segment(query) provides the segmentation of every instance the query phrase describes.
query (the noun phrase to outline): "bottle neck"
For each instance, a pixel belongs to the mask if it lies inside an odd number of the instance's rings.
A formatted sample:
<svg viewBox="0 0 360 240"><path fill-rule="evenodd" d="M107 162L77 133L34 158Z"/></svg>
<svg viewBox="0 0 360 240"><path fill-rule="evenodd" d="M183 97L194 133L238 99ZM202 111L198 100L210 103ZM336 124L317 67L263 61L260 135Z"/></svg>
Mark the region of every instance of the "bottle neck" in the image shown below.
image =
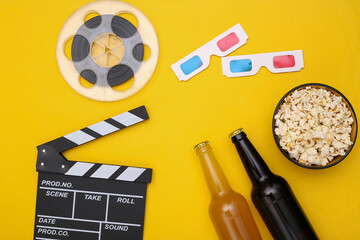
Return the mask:
<svg viewBox="0 0 360 240"><path fill-rule="evenodd" d="M236 135L231 138L236 148L246 170L253 184L257 185L273 177L274 175L270 170L262 158L249 140L244 132L240 132L240 133Z"/></svg>
<svg viewBox="0 0 360 240"><path fill-rule="evenodd" d="M212 197L222 196L226 194L231 192L232 190L224 174L213 153L210 145L207 145L200 148L196 149L197 154L200 159L201 164L210 193Z"/></svg>

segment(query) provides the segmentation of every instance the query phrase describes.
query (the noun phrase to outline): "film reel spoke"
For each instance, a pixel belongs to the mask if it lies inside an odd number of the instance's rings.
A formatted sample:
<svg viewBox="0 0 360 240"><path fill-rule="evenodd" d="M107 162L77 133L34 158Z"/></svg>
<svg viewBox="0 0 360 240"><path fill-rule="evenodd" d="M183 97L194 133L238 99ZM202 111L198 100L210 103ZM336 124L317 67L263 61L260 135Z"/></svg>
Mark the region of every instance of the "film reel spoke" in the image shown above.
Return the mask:
<svg viewBox="0 0 360 240"><path fill-rule="evenodd" d="M106 52L101 54L100 54L94 57L95 62L104 62L106 66L107 62L107 54Z"/></svg>
<svg viewBox="0 0 360 240"><path fill-rule="evenodd" d="M96 40L93 41L94 45L95 45L103 49L105 48L105 45L101 43L100 43Z"/></svg>
<svg viewBox="0 0 360 240"><path fill-rule="evenodd" d="M123 42L122 41L118 41L120 40L116 37L111 35L109 35L108 42L108 47L110 48L114 48L118 46L123 44Z"/></svg>
<svg viewBox="0 0 360 240"><path fill-rule="evenodd" d="M121 45L119 45L113 48L112 47L112 51L111 53L115 56L120 60L121 60L123 56L123 52L122 47L123 49L123 44Z"/></svg>
<svg viewBox="0 0 360 240"><path fill-rule="evenodd" d="M91 53L93 57L95 57L104 53L105 52L105 48L106 47L102 46L94 41L94 43L91 49Z"/></svg>
<svg viewBox="0 0 360 240"><path fill-rule="evenodd" d="M106 47L108 44L109 38L109 34L103 34L99 36L94 39L93 41L103 47Z"/></svg>

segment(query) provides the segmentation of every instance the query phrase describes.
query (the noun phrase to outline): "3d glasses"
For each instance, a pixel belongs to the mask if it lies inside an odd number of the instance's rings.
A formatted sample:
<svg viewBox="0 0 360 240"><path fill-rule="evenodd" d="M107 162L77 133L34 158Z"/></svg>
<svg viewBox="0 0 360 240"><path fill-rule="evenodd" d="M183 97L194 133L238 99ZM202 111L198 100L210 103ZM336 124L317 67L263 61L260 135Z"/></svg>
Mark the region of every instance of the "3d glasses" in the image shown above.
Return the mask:
<svg viewBox="0 0 360 240"><path fill-rule="evenodd" d="M230 77L235 77L248 76L255 75L259 71L262 66L266 67L270 72L275 73L279 73L299 71L304 68L304 64L302 50L296 50L292 51L287 51L267 53L248 55L244 55L228 57L221 58L222 64L223 75Z"/></svg>
<svg viewBox="0 0 360 240"><path fill-rule="evenodd" d="M243 29L240 24L236 24L236 25L218 36L209 42L199 48L182 59L170 66L180 81L186 81L208 67L210 62L210 55L216 55L221 57L227 55L246 43L248 37Z"/></svg>

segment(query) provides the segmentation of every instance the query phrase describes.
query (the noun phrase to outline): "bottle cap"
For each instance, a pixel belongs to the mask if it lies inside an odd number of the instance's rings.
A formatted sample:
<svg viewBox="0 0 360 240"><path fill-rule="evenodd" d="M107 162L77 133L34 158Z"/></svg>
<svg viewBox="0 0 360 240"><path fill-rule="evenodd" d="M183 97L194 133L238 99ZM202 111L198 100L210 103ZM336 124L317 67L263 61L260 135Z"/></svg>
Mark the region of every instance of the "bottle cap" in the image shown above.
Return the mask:
<svg viewBox="0 0 360 240"><path fill-rule="evenodd" d="M243 128L241 128L236 130L228 136L230 137L231 138L239 134L244 131Z"/></svg>
<svg viewBox="0 0 360 240"><path fill-rule="evenodd" d="M196 150L200 148L210 144L209 141L206 141L202 142L198 144L195 146L194 145L194 150Z"/></svg>

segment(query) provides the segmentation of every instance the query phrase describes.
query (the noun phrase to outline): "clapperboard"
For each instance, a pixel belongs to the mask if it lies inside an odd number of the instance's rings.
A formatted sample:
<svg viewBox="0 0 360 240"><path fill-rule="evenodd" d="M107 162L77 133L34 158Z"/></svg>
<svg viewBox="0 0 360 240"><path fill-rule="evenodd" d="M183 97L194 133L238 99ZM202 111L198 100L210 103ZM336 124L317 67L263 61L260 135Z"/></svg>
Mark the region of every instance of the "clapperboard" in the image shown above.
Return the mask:
<svg viewBox="0 0 360 240"><path fill-rule="evenodd" d="M38 146L37 171L39 172L37 194L34 239L39 240L53 240L57 239L76 240L99 240L142 239L143 235L145 205L147 184L151 182L153 169L72 161L68 161L61 153L65 151L148 119L146 108L142 106L108 119Z"/></svg>

